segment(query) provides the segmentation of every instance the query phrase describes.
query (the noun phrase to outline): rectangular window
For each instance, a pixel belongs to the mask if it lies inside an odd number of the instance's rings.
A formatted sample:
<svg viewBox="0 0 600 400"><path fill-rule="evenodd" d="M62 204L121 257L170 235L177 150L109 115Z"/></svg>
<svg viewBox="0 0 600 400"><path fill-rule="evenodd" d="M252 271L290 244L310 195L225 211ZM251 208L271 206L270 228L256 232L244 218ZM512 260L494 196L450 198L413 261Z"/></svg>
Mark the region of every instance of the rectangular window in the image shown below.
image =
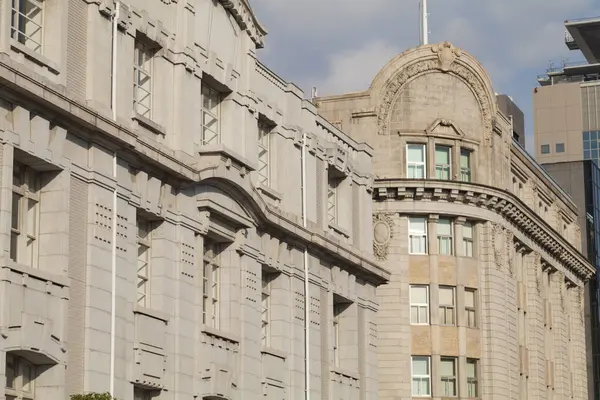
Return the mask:
<svg viewBox="0 0 600 400"><path fill-rule="evenodd" d="M429 323L429 287L424 285L410 285L410 296L411 318L411 324L418 325L425 325Z"/></svg>
<svg viewBox="0 0 600 400"><path fill-rule="evenodd" d="M435 159L436 179L445 180L451 179L451 147L446 146L436 145L435 148Z"/></svg>
<svg viewBox="0 0 600 400"><path fill-rule="evenodd" d="M409 217L409 244L410 254L427 254L427 219L423 217Z"/></svg>
<svg viewBox="0 0 600 400"><path fill-rule="evenodd" d="M150 222L144 218L137 216L137 236L138 256L137 279L137 304L144 307L150 307L150 302L149 294L150 290L150 273L151 241L150 237L151 227Z"/></svg>
<svg viewBox="0 0 600 400"><path fill-rule="evenodd" d="M466 369L467 383L467 397L474 398L478 396L478 391L477 368L477 360L473 359L467 359Z"/></svg>
<svg viewBox="0 0 600 400"><path fill-rule="evenodd" d="M447 287L439 286L439 301L440 323L442 325L455 325L455 287Z"/></svg>
<svg viewBox="0 0 600 400"><path fill-rule="evenodd" d="M409 144L406 146L407 160L407 179L426 179L426 146L419 144Z"/></svg>
<svg viewBox="0 0 600 400"><path fill-rule="evenodd" d="M442 397L455 397L457 394L457 359L453 357L442 357L440 361L440 369L441 387Z"/></svg>
<svg viewBox="0 0 600 400"><path fill-rule="evenodd" d="M153 396L151 390L139 388L140 387L134 387L134 400L152 400Z"/></svg>
<svg viewBox="0 0 600 400"><path fill-rule="evenodd" d="M334 300L333 311L333 317L332 334L333 338L332 343L334 363L335 368L340 366L340 344L341 346L340 337L340 324L341 316L347 305L343 303Z"/></svg>
<svg viewBox="0 0 600 400"><path fill-rule="evenodd" d="M327 203L327 207L328 221L330 225L336 225L338 222L338 188L340 180L335 178L329 177L328 182Z"/></svg>
<svg viewBox="0 0 600 400"><path fill-rule="evenodd" d="M152 71L154 51L150 46L136 39L134 50L134 64L133 101L134 111L143 117L150 119L152 118Z"/></svg>
<svg viewBox="0 0 600 400"><path fill-rule="evenodd" d="M270 346L270 321L271 323L270 314L271 284L275 276L273 273L269 273L263 270L262 273L262 323L261 327L262 331L262 345L267 347Z"/></svg>
<svg viewBox="0 0 600 400"><path fill-rule="evenodd" d="M437 225L437 231L438 251L440 255L453 255L453 225L451 219L445 218L439 218Z"/></svg>
<svg viewBox="0 0 600 400"><path fill-rule="evenodd" d="M6 362L5 366L6 372L6 387L5 392L7 400L11 400L22 399L26 400L34 398L34 387L36 375L35 365L26 360L26 359L8 352L6 354Z"/></svg>
<svg viewBox="0 0 600 400"><path fill-rule="evenodd" d="M42 53L43 39L44 21L43 17L44 11L44 1L36 0L12 0L11 21L11 38L22 44L33 51L38 53Z"/></svg>
<svg viewBox="0 0 600 400"><path fill-rule="evenodd" d="M473 257L473 244L474 230L473 223L468 221L464 223L462 228L463 244L463 256L468 257Z"/></svg>
<svg viewBox="0 0 600 400"><path fill-rule="evenodd" d="M467 288L465 291L465 320L467 327L472 328L476 328L476 290Z"/></svg>
<svg viewBox="0 0 600 400"><path fill-rule="evenodd" d="M262 121L258 121L258 170L259 184L269 188L270 181L270 141L271 127Z"/></svg>
<svg viewBox="0 0 600 400"><path fill-rule="evenodd" d="M221 248L220 244L211 241L205 237L204 254L203 283L203 324L219 329L219 319L220 315L219 311L220 289L220 258Z"/></svg>
<svg viewBox="0 0 600 400"><path fill-rule="evenodd" d="M430 358L425 356L413 356L412 359L412 393L413 397L427 397L431 396L431 389Z"/></svg>
<svg viewBox="0 0 600 400"><path fill-rule="evenodd" d="M202 102L202 145L211 145L220 143L220 110L221 94L216 90L205 84L202 84L201 92Z"/></svg>
<svg viewBox="0 0 600 400"><path fill-rule="evenodd" d="M16 162L13 167L13 181L11 230L10 251L10 258L19 263L32 267L37 267L38 238L39 226L40 178L39 173L32 169Z"/></svg>
<svg viewBox="0 0 600 400"><path fill-rule="evenodd" d="M550 152L550 146L547 144L543 144L545 145L541 145L541 154L549 154Z"/></svg>
<svg viewBox="0 0 600 400"><path fill-rule="evenodd" d="M461 149L460 157L461 181L466 182L471 182L472 177L471 174L471 151L466 149Z"/></svg>
<svg viewBox="0 0 600 400"><path fill-rule="evenodd" d="M565 147L564 143L556 143L556 153L563 153L565 151Z"/></svg>

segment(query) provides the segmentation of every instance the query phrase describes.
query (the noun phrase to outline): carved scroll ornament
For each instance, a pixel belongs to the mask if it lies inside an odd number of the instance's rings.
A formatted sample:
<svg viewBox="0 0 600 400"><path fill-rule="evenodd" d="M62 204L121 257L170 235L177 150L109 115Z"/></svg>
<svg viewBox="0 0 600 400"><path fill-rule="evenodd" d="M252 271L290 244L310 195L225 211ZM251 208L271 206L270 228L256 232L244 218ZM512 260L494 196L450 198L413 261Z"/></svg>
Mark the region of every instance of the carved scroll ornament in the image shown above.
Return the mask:
<svg viewBox="0 0 600 400"><path fill-rule="evenodd" d="M374 254L377 259L382 261L387 259L389 248L389 243L393 236L393 221L390 214L385 214L375 214L373 217L373 234L374 232L373 250Z"/></svg>

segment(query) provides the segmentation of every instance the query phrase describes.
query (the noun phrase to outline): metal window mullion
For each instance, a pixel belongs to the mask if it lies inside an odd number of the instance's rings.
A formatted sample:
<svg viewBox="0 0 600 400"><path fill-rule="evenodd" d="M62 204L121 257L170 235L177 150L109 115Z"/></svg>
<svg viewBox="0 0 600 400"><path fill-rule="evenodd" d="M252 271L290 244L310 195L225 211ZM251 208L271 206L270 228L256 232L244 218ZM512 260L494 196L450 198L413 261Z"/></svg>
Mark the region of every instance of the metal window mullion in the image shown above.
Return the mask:
<svg viewBox="0 0 600 400"><path fill-rule="evenodd" d="M17 262L19 262L27 265L29 264L23 262L27 253L27 206L28 198L24 195L19 198L18 204L18 220L19 234L17 240ZM28 265L32 267L34 265Z"/></svg>

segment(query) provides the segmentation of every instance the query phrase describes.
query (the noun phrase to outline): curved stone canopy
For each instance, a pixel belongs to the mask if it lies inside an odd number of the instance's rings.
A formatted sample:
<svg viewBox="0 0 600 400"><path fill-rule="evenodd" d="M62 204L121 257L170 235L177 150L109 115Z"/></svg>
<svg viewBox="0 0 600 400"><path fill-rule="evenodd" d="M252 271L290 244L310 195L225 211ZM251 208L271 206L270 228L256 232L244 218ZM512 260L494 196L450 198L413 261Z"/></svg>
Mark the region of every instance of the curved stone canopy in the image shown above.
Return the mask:
<svg viewBox="0 0 600 400"><path fill-rule="evenodd" d="M418 99L421 107L427 105L427 97L435 94L437 102L446 104L446 111L434 103L427 106L432 110L453 115L438 115L433 117L453 120L458 117L466 121L474 117L472 106L476 106L487 144L491 138L493 119L496 113L496 101L490 78L480 63L471 55L455 47L450 42L421 46L407 50L389 61L375 77L369 90L374 105L377 111L378 134L388 134L392 128L394 110L407 92L412 92L412 97ZM414 107L406 112L413 116L419 116L419 110ZM411 130L416 127L408 126L403 128ZM429 76L426 82L419 78ZM471 96L464 96L465 92L470 92ZM459 101L452 96L461 96ZM427 75L436 73L435 78ZM419 129L426 129L426 126L419 126ZM411 102L409 97L404 103ZM431 123L430 114L427 120ZM419 84L414 83L420 80Z"/></svg>

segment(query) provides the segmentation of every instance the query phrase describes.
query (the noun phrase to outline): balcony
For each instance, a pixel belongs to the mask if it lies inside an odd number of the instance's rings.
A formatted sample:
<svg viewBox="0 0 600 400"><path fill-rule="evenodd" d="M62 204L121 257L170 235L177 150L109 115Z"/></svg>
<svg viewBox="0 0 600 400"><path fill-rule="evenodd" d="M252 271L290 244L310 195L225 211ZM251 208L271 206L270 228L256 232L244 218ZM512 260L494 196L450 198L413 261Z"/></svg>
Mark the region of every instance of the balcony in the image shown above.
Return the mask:
<svg viewBox="0 0 600 400"><path fill-rule="evenodd" d="M565 43L569 49L570 50L578 50L579 48L579 46L573 37L569 32L568 30L565 30Z"/></svg>

